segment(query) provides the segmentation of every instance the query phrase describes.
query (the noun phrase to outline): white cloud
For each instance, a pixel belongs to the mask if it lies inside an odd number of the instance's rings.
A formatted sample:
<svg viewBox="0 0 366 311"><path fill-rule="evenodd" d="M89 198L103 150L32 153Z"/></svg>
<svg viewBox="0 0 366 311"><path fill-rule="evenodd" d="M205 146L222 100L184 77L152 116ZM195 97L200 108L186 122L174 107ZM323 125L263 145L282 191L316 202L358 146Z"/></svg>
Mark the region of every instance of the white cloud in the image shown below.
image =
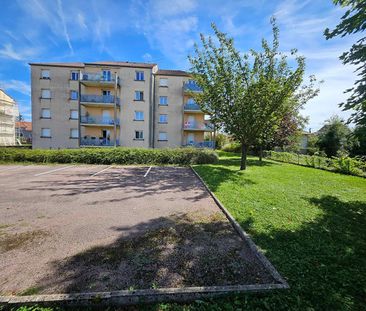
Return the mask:
<svg viewBox="0 0 366 311"><path fill-rule="evenodd" d="M136 20L135 26L139 32L145 36L149 43L151 48L158 50L167 58L178 66L183 67L187 67L187 58L188 52L193 46L194 40L198 38L198 19L195 15L196 2L192 0L188 1L180 1L173 4L165 0L159 0L151 1L144 2L140 1L133 2L131 9L132 19Z"/></svg>
<svg viewBox="0 0 366 311"><path fill-rule="evenodd" d="M14 50L12 43L8 43L3 45L2 49L0 49L0 57L5 58L21 61L29 59L31 57L36 55L39 51L35 48L29 48L29 47L17 50L18 51Z"/></svg>
<svg viewBox="0 0 366 311"><path fill-rule="evenodd" d="M30 96L31 90L31 88L29 84L23 81L17 80L8 80L10 81L2 80L4 81L0 81L0 88L4 89L5 91L10 90L15 91L22 94L29 96Z"/></svg>
<svg viewBox="0 0 366 311"><path fill-rule="evenodd" d="M149 53L144 53L142 57L145 62L152 62L152 55Z"/></svg>
<svg viewBox="0 0 366 311"><path fill-rule="evenodd" d="M61 0L57 0L57 12L59 17L61 21L62 26L65 39L70 49L71 53L73 53L73 47L72 47L70 38L65 20L65 18L64 14Z"/></svg>

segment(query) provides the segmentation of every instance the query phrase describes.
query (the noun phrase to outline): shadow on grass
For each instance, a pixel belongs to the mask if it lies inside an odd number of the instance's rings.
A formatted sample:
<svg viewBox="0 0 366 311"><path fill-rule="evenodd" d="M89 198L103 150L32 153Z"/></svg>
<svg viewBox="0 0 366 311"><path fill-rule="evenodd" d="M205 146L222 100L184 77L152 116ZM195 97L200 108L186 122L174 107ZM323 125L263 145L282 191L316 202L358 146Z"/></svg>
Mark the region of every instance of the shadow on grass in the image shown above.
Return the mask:
<svg viewBox="0 0 366 311"><path fill-rule="evenodd" d="M242 227L251 234L260 247L266 250L266 254L282 275L288 279L291 288L290 292L271 295L262 300L252 297L245 296L245 303L252 308L262 307L266 309L281 310L366 310L366 203L359 201L345 202L333 196L324 196L320 198L308 198L309 202L321 209L324 214L312 222L305 224L295 231L274 229L265 234L251 231L251 224L254 220L245 220L241 222Z"/></svg>
<svg viewBox="0 0 366 311"><path fill-rule="evenodd" d="M133 227L124 227L112 228L121 233L120 237L110 244L93 247L64 260L51 263L51 270L46 279L41 280L35 287L48 291L59 292L104 291L126 289L143 289L165 287L201 286L270 283L275 282L255 256L235 232L221 212L209 215L197 214L182 214L171 217L163 217L139 224Z"/></svg>

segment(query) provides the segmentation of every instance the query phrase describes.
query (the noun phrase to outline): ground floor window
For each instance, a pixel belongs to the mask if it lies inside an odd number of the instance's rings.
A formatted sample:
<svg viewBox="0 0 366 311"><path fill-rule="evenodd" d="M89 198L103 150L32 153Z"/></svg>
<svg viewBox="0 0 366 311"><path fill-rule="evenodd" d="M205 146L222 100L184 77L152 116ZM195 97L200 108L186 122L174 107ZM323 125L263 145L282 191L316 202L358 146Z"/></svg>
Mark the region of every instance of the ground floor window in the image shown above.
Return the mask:
<svg viewBox="0 0 366 311"><path fill-rule="evenodd" d="M70 138L77 138L79 137L79 133L78 129L70 129Z"/></svg>
<svg viewBox="0 0 366 311"><path fill-rule="evenodd" d="M41 131L41 137L43 137L47 138L51 137L51 129L49 128L42 128Z"/></svg>
<svg viewBox="0 0 366 311"><path fill-rule="evenodd" d="M167 137L167 133L165 132L159 132L159 141L167 141L168 140Z"/></svg>

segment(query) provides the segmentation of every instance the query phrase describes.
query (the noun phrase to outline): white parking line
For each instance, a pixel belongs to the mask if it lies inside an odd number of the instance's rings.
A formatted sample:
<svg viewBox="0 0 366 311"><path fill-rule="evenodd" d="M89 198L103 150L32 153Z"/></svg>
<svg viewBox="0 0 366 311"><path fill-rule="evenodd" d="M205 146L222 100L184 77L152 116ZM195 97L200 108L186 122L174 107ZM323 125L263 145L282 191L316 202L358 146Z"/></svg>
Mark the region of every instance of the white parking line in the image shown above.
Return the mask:
<svg viewBox="0 0 366 311"><path fill-rule="evenodd" d="M63 167L61 168L55 169L48 171L36 174L33 176L39 176L52 173L53 172L54 172L67 169L72 167L76 167L74 165L70 165L70 166Z"/></svg>
<svg viewBox="0 0 366 311"><path fill-rule="evenodd" d="M108 170L108 169L113 167L113 165L110 166L99 171L91 175L92 177L98 175L98 174L103 172L107 170Z"/></svg>
<svg viewBox="0 0 366 311"><path fill-rule="evenodd" d="M15 166L17 167L12 167L5 169L1 169L0 172L4 172L10 170L17 169L23 166Z"/></svg>
<svg viewBox="0 0 366 311"><path fill-rule="evenodd" d="M150 166L144 176L145 177L148 175L152 167L153 166Z"/></svg>

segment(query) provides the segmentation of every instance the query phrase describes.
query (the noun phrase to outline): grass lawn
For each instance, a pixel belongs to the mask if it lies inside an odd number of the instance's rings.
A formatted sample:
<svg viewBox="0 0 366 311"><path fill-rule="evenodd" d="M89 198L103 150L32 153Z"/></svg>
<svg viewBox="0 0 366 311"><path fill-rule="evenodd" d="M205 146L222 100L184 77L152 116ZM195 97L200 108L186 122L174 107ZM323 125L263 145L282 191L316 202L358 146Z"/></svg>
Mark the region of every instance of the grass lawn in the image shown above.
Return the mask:
<svg viewBox="0 0 366 311"><path fill-rule="evenodd" d="M288 164L266 161L262 165L254 158L249 158L247 171L239 172L239 156L221 152L219 165L200 165L194 167L215 194L241 225L253 238L257 245L264 250L266 255L279 271L289 282L291 289L286 292L280 292L261 297L251 295L213 301L209 304L204 304L207 309L218 308L230 309L229 305L230 301L235 303L234 307L245 307L251 310L365 310L366 306L366 179Z"/></svg>
<svg viewBox="0 0 366 311"><path fill-rule="evenodd" d="M249 158L247 171L239 171L239 156L220 152L220 163L213 165L196 165L195 168L216 195L241 225L250 235L290 285L290 290L260 295L240 295L206 301L199 301L188 305L164 304L144 308L155 310L331 310L366 310L366 179L288 164L266 161L262 165L255 158Z"/></svg>

